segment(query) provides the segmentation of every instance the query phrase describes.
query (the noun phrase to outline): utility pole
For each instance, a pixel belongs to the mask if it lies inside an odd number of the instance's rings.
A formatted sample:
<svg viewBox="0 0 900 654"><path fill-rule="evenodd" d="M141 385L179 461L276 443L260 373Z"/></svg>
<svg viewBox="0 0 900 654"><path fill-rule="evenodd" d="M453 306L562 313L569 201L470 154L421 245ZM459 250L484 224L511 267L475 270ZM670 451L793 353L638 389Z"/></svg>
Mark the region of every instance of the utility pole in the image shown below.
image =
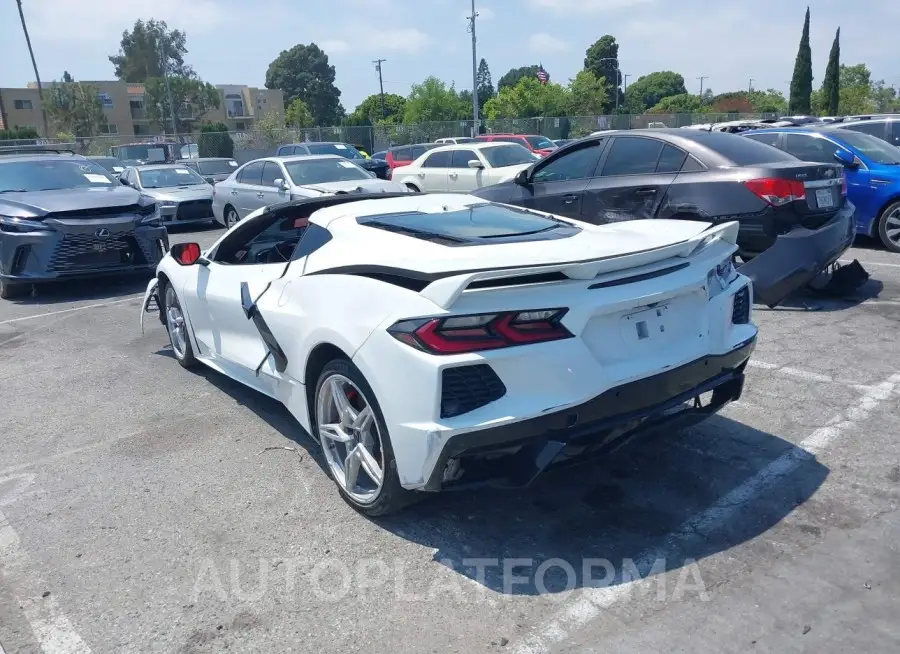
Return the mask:
<svg viewBox="0 0 900 654"><path fill-rule="evenodd" d="M623 74L625 73L622 74L623 80L623 94L624 96L627 92L627 79L632 75L628 74Z"/></svg>
<svg viewBox="0 0 900 654"><path fill-rule="evenodd" d="M700 99L700 102L702 105L703 99L704 81L710 77L707 76L701 76L696 79L699 79L700 83L700 91L699 95Z"/></svg>
<svg viewBox="0 0 900 654"><path fill-rule="evenodd" d="M170 118L172 123L173 137L177 137L178 131L176 113L173 103L168 71L169 58L162 48L159 50L161 70L163 74L170 113ZM157 48L160 46L159 41L157 41Z"/></svg>
<svg viewBox="0 0 900 654"><path fill-rule="evenodd" d="M752 93L753 88L752 85L755 80L753 79L755 78L750 78L749 82L748 91L748 95Z"/></svg>
<svg viewBox="0 0 900 654"><path fill-rule="evenodd" d="M382 119L386 119L386 113L384 93L383 84L382 69L382 65L387 59L378 59L373 61L375 67L378 74L380 90L380 101L381 107Z"/></svg>
<svg viewBox="0 0 900 654"><path fill-rule="evenodd" d="M50 138L48 122L44 102L43 90L30 38L25 19L22 4L22 0L17 0L17 5L21 23L32 63L36 80L43 126L44 130L44 138ZM4 116L4 128L9 129L6 124Z"/></svg>
<svg viewBox="0 0 900 654"><path fill-rule="evenodd" d="M471 34L472 42L472 79L473 87L472 91L473 105L473 118L472 137L478 136L479 113L477 79L476 36L475 22L479 14L475 10L475 0L471 0L471 14L468 18L469 22L468 30Z"/></svg>

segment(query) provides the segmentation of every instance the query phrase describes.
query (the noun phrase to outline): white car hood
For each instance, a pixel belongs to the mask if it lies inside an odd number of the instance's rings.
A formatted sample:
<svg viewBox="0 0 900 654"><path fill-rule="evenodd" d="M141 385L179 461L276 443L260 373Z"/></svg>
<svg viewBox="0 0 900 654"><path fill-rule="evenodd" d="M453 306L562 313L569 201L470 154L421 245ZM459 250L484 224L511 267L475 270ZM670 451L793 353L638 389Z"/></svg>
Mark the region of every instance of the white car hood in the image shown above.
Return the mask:
<svg viewBox="0 0 900 654"><path fill-rule="evenodd" d="M300 189L308 189L322 193L329 194L341 191L348 192L360 189L369 192L409 192L406 186L392 181L377 179L371 179L324 183L311 185L304 185L297 187Z"/></svg>
<svg viewBox="0 0 900 654"><path fill-rule="evenodd" d="M521 171L530 168L533 164L533 162L529 163L517 164L516 165L500 167L493 169L495 171L494 175L498 178L498 183L510 181Z"/></svg>

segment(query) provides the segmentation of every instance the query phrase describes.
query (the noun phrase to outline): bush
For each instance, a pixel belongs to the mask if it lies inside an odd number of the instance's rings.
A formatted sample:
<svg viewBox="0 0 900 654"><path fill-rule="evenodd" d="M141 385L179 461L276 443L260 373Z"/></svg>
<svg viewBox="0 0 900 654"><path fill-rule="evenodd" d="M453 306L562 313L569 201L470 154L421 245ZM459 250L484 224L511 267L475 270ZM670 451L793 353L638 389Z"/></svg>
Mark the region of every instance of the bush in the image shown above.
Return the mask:
<svg viewBox="0 0 900 654"><path fill-rule="evenodd" d="M200 134L198 140L198 149L199 157L226 157L230 158L234 156L234 143L231 137L228 133L228 129L226 125L222 123L209 123L201 127Z"/></svg>
<svg viewBox="0 0 900 654"><path fill-rule="evenodd" d="M11 140L28 140L33 141L40 138L38 132L32 128L24 128L14 127L11 129L6 129L0 130L0 141Z"/></svg>

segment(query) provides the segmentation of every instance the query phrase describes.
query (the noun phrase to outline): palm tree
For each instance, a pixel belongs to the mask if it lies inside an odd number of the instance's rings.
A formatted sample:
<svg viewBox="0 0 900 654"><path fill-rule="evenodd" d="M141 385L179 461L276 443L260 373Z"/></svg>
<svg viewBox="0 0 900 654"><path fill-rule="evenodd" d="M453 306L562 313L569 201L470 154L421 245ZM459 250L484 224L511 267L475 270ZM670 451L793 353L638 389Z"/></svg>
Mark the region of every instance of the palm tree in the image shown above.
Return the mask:
<svg viewBox="0 0 900 654"><path fill-rule="evenodd" d="M17 0L18 9L22 26L33 67L37 84L44 131L44 137L50 137L48 126L47 118L43 100L43 91L37 65L26 24L22 4L22 0Z"/></svg>

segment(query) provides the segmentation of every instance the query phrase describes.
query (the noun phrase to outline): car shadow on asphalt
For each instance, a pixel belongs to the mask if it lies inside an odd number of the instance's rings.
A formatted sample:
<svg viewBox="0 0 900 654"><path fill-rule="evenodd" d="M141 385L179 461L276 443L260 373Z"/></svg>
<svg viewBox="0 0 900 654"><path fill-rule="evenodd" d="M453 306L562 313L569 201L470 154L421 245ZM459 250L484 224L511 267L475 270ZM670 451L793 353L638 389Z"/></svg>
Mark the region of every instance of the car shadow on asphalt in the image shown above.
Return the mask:
<svg viewBox="0 0 900 654"><path fill-rule="evenodd" d="M786 440L717 414L699 426L674 434L661 433L632 440L602 460L547 473L527 488L514 490L486 489L429 494L399 514L372 520L396 536L434 550L433 560L494 593L512 595L550 594L596 584L607 568L597 566L597 560L608 561L615 575L604 583L615 586L634 577L684 568L688 563L731 549L766 532L812 496L828 476L828 468L800 448ZM281 404L205 367L196 373L260 417L316 461L325 479L329 473L319 448ZM709 511L724 498L735 498L741 506ZM657 550L664 553L661 558L645 556ZM595 565L585 575L586 561ZM167 349L158 354L172 356Z"/></svg>
<svg viewBox="0 0 900 654"><path fill-rule="evenodd" d="M765 312L829 312L844 311L859 305L866 301L879 298L884 288L883 282L870 277L867 281L857 288L844 293L832 293L825 291L818 291L811 288L803 289L794 293L774 309L758 304L754 307L756 311Z"/></svg>
<svg viewBox="0 0 900 654"><path fill-rule="evenodd" d="M45 283L34 286L32 293L20 299L12 300L15 305L48 305L95 300L99 301L116 299L126 296L143 292L152 276L147 273L139 275L133 274L114 277L64 281Z"/></svg>
<svg viewBox="0 0 900 654"><path fill-rule="evenodd" d="M549 473L524 490L444 492L397 515L376 521L384 528L405 539L435 550L434 560L498 594L527 595L550 594L596 584L598 577L611 587L634 578L681 568L717 553L727 551L766 532L812 496L828 475L828 468L786 440L717 415L698 427L676 434L636 439L601 462ZM728 506L721 511L708 509L725 498L740 500L740 507ZM788 461L796 465L781 476L768 476L768 472ZM771 482L757 493L750 492L761 477ZM596 566L599 560L608 562L611 568ZM584 567L593 560L594 568Z"/></svg>

